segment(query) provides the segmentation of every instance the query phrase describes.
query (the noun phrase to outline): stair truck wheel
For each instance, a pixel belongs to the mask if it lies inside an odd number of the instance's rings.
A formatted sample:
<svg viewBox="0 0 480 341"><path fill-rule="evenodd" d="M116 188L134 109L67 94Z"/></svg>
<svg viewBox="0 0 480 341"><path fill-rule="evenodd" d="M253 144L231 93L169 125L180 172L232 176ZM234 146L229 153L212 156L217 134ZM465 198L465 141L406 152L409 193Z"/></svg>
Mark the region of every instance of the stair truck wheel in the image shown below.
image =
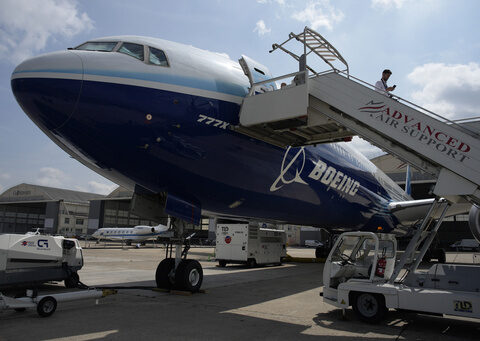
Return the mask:
<svg viewBox="0 0 480 341"><path fill-rule="evenodd" d="M191 259L182 260L176 270L175 279L175 288L192 292L198 292L201 287L203 279L203 270L199 262Z"/></svg>
<svg viewBox="0 0 480 341"><path fill-rule="evenodd" d="M226 267L227 262L224 260L219 260L219 266L222 267Z"/></svg>
<svg viewBox="0 0 480 341"><path fill-rule="evenodd" d="M51 316L55 311L57 306L57 302L54 297L48 296L43 298L38 302L37 307L37 313L42 317L46 317Z"/></svg>
<svg viewBox="0 0 480 341"><path fill-rule="evenodd" d="M80 281L79 276L77 272L73 272L69 277L64 280L65 287L68 288L74 288L78 287L79 281Z"/></svg>
<svg viewBox="0 0 480 341"><path fill-rule="evenodd" d="M175 264L175 259L173 258L166 258L160 262L157 268L155 276L156 282L158 288L166 289L168 290L172 288L173 284L171 279L169 275L174 268Z"/></svg>
<svg viewBox="0 0 480 341"><path fill-rule="evenodd" d="M253 258L249 258L247 261L247 267L252 268L256 267L257 264L255 259Z"/></svg>
<svg viewBox="0 0 480 341"><path fill-rule="evenodd" d="M352 307L359 319L365 322L374 324L375 323L379 323L385 316L389 309L386 308L384 296L379 294L365 293L356 293L353 297Z"/></svg>

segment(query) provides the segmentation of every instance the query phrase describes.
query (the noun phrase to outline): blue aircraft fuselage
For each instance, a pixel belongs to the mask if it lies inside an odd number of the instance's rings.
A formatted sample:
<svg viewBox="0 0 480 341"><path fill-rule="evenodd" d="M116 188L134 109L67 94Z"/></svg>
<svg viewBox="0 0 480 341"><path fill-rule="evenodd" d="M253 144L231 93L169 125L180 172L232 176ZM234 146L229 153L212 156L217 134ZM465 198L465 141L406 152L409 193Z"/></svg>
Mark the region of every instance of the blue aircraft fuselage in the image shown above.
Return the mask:
<svg viewBox="0 0 480 341"><path fill-rule="evenodd" d="M205 211L220 215L270 220L335 229L376 230L379 225L387 232L398 224L387 209L388 202L410 199L399 187L362 155L344 143L282 149L233 131L231 127L239 124L239 110L250 85L239 65L222 55L163 40L138 37L122 36L97 39L91 42L114 42L115 48L106 52L78 49L48 54L27 60L18 66L12 76L12 88L18 102L30 118L56 143L76 159L105 177L131 189L138 185L152 192L165 192L197 205ZM122 41L143 46L143 61L122 49ZM151 56L160 49L168 61L160 65Z"/></svg>

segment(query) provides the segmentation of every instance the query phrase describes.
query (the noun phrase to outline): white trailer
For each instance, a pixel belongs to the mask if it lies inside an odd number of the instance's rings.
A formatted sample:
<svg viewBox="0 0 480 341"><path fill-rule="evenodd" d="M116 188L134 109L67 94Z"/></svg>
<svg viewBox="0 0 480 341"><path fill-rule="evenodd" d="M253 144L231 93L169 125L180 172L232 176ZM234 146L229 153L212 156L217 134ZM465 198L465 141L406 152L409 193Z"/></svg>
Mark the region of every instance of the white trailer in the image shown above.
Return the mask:
<svg viewBox="0 0 480 341"><path fill-rule="evenodd" d="M425 252L428 244L415 256L415 248L407 248L400 261L396 264L396 240L392 234L376 234L369 232L350 232L340 235L326 261L323 275L324 289L322 294L324 302L343 309L351 306L361 320L372 323L381 321L390 308L425 313L480 318L480 267L473 265L445 264L435 264L427 271L416 271L419 263ZM411 266L403 268L407 262L411 262ZM418 240L413 239L413 244L418 244Z"/></svg>
<svg viewBox="0 0 480 341"><path fill-rule="evenodd" d="M281 264L283 258L286 257L286 236L285 231L265 228L260 228L257 224L251 223L245 223L241 224L217 224L216 235L216 258L220 267L225 267L227 263L245 263L252 268L257 264Z"/></svg>
<svg viewBox="0 0 480 341"><path fill-rule="evenodd" d="M52 315L55 311L57 307L57 302L62 302L93 298L96 299L102 298L117 293L117 290L109 289L97 289L94 288L86 290L73 292L55 293L44 295L40 295L34 290L26 290L26 295L22 297L18 297L14 298L6 296L0 293L0 309L5 310L10 309L14 309L15 311L22 312L29 308L36 308L38 314L42 317L47 317Z"/></svg>

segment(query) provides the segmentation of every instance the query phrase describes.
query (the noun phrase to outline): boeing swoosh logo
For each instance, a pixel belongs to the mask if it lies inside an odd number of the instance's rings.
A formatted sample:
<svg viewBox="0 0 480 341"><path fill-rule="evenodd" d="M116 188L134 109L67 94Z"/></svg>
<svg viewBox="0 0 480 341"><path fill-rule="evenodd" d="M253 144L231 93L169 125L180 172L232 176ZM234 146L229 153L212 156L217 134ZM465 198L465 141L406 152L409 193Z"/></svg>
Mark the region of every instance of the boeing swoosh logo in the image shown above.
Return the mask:
<svg viewBox="0 0 480 341"><path fill-rule="evenodd" d="M270 187L270 192L276 191L283 187L284 185L289 184L295 182L307 185L305 181L301 179L300 175L302 172L305 165L305 159L306 159L304 147L301 147L286 166L285 165L288 155L292 147L288 147L286 151L282 162L280 174ZM290 169L301 156L302 158L301 167L295 170L295 177L290 180L286 180L284 176Z"/></svg>

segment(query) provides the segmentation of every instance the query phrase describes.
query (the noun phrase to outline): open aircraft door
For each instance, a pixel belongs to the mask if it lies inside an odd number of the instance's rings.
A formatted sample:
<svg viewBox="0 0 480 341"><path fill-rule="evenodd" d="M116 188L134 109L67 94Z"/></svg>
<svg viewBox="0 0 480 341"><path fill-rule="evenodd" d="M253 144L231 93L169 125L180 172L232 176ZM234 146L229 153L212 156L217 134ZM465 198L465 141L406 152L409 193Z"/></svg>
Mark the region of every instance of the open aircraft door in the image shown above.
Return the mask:
<svg viewBox="0 0 480 341"><path fill-rule="evenodd" d="M263 65L244 55L239 59L239 63L243 70L245 74L248 78L251 86L255 83L261 82L269 79L273 78L270 72L267 67ZM277 87L275 82L272 82L263 84L255 88L255 93L261 93L269 91L276 90Z"/></svg>

